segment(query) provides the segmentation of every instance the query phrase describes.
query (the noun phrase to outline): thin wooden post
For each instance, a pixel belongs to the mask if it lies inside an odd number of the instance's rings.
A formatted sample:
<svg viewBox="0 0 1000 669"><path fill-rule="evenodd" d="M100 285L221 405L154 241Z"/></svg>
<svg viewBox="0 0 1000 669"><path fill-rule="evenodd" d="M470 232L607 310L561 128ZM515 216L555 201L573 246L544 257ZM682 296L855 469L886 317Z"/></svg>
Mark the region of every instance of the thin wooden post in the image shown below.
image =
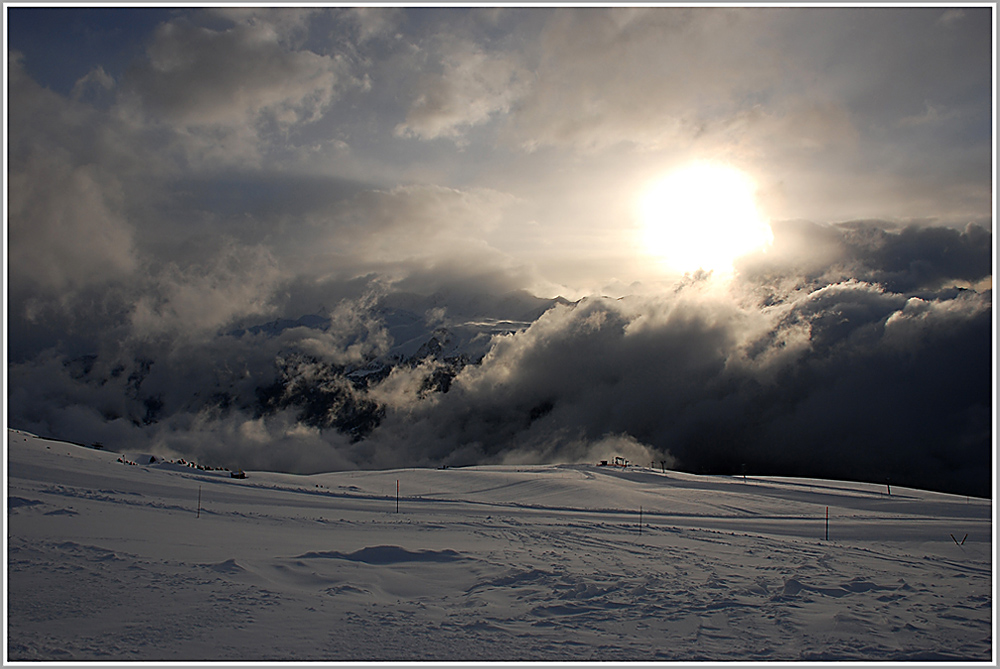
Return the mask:
<svg viewBox="0 0 1000 669"><path fill-rule="evenodd" d="M825 538L828 542L829 538L829 508L827 505L826 510L826 520L825 525L826 529L825 534Z"/></svg>
<svg viewBox="0 0 1000 669"><path fill-rule="evenodd" d="M399 481L397 478L396 485L396 513L400 512L399 511Z"/></svg>

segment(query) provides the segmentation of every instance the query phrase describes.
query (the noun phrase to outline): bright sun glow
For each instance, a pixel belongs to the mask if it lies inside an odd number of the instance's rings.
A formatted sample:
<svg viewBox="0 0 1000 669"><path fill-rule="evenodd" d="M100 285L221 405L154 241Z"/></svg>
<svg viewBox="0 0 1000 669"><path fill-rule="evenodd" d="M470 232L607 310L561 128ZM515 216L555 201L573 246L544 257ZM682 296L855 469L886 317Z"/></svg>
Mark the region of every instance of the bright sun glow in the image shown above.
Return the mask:
<svg viewBox="0 0 1000 669"><path fill-rule="evenodd" d="M641 243L645 252L674 271L691 272L701 269L721 274L732 273L734 261L741 256L769 245L773 239L770 227L759 211L755 199L755 184L744 172L728 166L710 163L696 163L676 170L650 185L640 198L638 215L641 229Z"/></svg>

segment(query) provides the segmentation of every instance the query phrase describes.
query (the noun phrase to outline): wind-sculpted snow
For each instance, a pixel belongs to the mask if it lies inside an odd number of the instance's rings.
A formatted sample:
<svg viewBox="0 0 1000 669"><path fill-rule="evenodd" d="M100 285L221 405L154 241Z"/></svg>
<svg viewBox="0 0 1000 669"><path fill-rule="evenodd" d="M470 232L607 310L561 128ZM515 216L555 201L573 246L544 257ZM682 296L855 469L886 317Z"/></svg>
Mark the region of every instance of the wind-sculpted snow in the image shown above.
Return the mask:
<svg viewBox="0 0 1000 669"><path fill-rule="evenodd" d="M250 471L246 480L168 463L131 467L115 454L8 431L8 661L227 661L499 661L678 661L950 661L993 661L992 504L987 500L846 481L730 476L701 476L644 467L615 468L590 465L502 466L329 473L306 476Z"/></svg>
<svg viewBox="0 0 1000 669"><path fill-rule="evenodd" d="M371 546L346 554L335 551L311 552L298 556L303 559L322 558L338 559L380 565L410 562L448 562L462 559L461 555L455 551L448 549L439 551L425 550L411 551L398 546Z"/></svg>

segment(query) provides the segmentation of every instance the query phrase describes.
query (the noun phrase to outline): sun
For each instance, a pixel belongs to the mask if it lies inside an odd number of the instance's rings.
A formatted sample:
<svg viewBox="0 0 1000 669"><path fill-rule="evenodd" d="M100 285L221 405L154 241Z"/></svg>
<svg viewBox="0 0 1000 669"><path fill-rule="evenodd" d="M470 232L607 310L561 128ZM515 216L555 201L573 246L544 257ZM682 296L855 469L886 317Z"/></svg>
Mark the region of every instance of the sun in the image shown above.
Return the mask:
<svg viewBox="0 0 1000 669"><path fill-rule="evenodd" d="M774 240L770 226L759 210L756 201L756 184L745 172L724 164L700 162L681 167L652 182L641 194L638 203L639 241L645 253L670 270L681 272L708 271L718 274L732 274L736 259L751 252L766 248Z"/></svg>

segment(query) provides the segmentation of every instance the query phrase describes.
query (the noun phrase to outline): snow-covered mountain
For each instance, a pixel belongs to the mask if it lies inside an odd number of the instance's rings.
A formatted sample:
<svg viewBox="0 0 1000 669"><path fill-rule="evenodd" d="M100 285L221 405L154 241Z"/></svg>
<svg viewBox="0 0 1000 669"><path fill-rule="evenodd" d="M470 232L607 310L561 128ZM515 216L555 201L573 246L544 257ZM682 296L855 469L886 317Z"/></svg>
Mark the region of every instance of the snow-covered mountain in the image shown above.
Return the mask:
<svg viewBox="0 0 1000 669"><path fill-rule="evenodd" d="M387 364L423 359L429 355L436 358L463 357L470 361L478 361L488 350L492 336L521 331L554 306L574 304L564 298L538 298L525 291L515 291L499 296L480 294L466 296L449 291L439 291L429 295L397 292L387 294L373 304L368 315L378 321L390 336L391 344L387 352L377 357ZM332 322L331 317L317 314L307 314L295 319L283 318L230 330L226 335L240 337L246 334L276 337L290 329L301 328L328 331Z"/></svg>
<svg viewBox="0 0 1000 669"><path fill-rule="evenodd" d="M221 353L196 370L184 370L199 377L181 386L161 377L174 376L164 352L134 351L130 359L124 351L111 351L112 360L97 354L82 355L65 363L73 378L95 388L120 387L119 408L106 411L107 419L127 418L138 427L151 426L177 413L223 415L234 409L258 418L290 410L303 425L324 430L334 430L362 441L381 422L385 408L367 392L396 368L423 365L425 393L448 392L452 380L466 365L479 363L492 346L494 337L522 331L553 306L573 304L563 298L543 299L521 290L498 296L462 294L452 291L431 294L391 293L346 313L337 311L245 323L218 333L214 342L200 344ZM233 357L242 358L242 365L234 368Z"/></svg>
<svg viewBox="0 0 1000 669"><path fill-rule="evenodd" d="M573 304L563 298L543 299L521 290L500 296L472 295L440 292L427 296L410 293L392 293L375 302L363 318L385 338L385 346L348 363L328 360L296 350L281 351L279 374L272 384L257 387L253 410L259 415L292 408L299 411L298 418L303 424L323 429L334 429L362 440L381 422L385 408L367 395L368 388L386 378L396 366L414 367L423 363L427 370L423 385L426 392L448 392L453 378L467 365L479 363L491 348L494 338L522 331L553 306ZM295 320L281 319L230 332L229 336L241 337L245 333L274 338L293 328L326 332L331 326L331 318L307 314Z"/></svg>
<svg viewBox="0 0 1000 669"><path fill-rule="evenodd" d="M7 616L5 662L356 661L439 662L730 661L995 662L992 504L987 500L861 483L768 477L700 476L644 466L612 467L592 464L357 471L298 476L250 470L245 479L195 464L85 448L12 430L7 432Z"/></svg>
<svg viewBox="0 0 1000 669"><path fill-rule="evenodd" d="M228 322L224 327L105 339L10 366L10 412L16 426L60 438L231 466L301 473L362 468L590 461L591 450L607 440L626 441L645 453L639 460L665 460L684 472L728 474L746 471L776 475L861 480L989 497L993 384L979 354L990 349L992 317L989 294L969 293L951 306L881 291L853 281L789 296L761 311L755 297L744 303L728 288L698 282L669 294L616 299L591 296L573 304L516 293L506 295L379 293L379 285L303 316L304 299L266 319Z"/></svg>

